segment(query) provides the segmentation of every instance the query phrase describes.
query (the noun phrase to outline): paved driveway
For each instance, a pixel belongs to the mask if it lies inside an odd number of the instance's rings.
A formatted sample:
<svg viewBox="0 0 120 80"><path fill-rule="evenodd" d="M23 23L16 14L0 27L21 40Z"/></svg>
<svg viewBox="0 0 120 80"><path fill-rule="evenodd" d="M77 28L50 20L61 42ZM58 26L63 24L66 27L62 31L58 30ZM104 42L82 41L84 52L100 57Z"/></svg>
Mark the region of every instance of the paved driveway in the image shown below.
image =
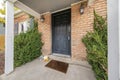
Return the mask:
<svg viewBox="0 0 120 80"><path fill-rule="evenodd" d="M94 74L92 70L90 65L85 61L73 61L68 58L59 57L53 56L50 57L53 59L54 59L62 61L67 62L69 63L69 67L67 72L66 74L55 70L51 69L47 67L44 66L49 62L45 62L39 59L39 58L35 60L20 67L16 68L14 72L8 75L2 75L0 78L3 80L96 80L94 76Z"/></svg>

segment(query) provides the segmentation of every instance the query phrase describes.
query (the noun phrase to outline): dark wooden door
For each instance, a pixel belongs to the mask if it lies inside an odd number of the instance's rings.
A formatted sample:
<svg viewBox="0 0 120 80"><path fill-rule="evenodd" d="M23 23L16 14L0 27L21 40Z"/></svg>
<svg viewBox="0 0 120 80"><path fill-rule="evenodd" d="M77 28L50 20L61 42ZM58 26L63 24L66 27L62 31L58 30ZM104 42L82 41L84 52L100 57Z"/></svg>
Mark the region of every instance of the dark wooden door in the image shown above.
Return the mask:
<svg viewBox="0 0 120 80"><path fill-rule="evenodd" d="M71 42L70 44L71 40L71 10L70 9L68 10L63 11L56 13L52 14L52 49L53 53L57 53L61 54L70 55L71 53Z"/></svg>

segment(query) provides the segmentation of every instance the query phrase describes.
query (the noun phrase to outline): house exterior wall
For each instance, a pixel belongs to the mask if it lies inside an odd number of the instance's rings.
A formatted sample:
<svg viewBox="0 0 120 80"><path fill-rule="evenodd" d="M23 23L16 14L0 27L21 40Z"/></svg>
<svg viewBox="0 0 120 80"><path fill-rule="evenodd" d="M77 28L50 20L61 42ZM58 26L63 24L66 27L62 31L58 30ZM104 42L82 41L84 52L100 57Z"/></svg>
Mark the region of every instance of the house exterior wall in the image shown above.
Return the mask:
<svg viewBox="0 0 120 80"><path fill-rule="evenodd" d="M39 31L42 35L42 41L44 44L42 48L42 51L43 55L47 55L52 53L52 47L51 49L52 40L51 42L52 38L51 33L52 35L51 26L51 13L47 13L43 16L45 17L45 21L43 22L42 22L38 20L38 26L39 24L38 29ZM25 13L21 13L21 14L15 17L15 23L18 23L26 21L28 18L29 20L29 15Z"/></svg>
<svg viewBox="0 0 120 80"><path fill-rule="evenodd" d="M39 25L38 28L39 32L41 32L42 36L42 40L44 44L42 48L42 51L43 55L47 55L52 53L52 44L51 46L52 42L52 37L51 33L52 35L51 24L51 13L46 13L44 16L45 20L46 21L42 22L38 20Z"/></svg>
<svg viewBox="0 0 120 80"><path fill-rule="evenodd" d="M82 44L82 39L85 34L86 36L87 31L92 31L93 29L94 14L93 13L94 10L99 14L104 17L106 17L107 13L107 5L106 0L97 0L93 1L93 3L86 7L84 11L84 14L80 15L80 10L79 12L80 6L81 3L75 4L76 5L71 5L71 9L72 13L71 12L72 16L71 14L72 18L70 19L72 19L71 26L71 30L72 30L71 35L72 39L71 42L72 46L71 44L72 49L71 47L72 51L72 59L82 60L86 60L86 54L87 56L86 51L86 49L83 43Z"/></svg>
<svg viewBox="0 0 120 80"><path fill-rule="evenodd" d="M5 47L5 27L3 27L3 24L0 24L0 52L1 50L4 51ZM14 19L15 23L20 22L22 22L28 19L29 19L29 15L25 13L21 13L20 15L16 17L16 15ZM15 29L15 31L16 31L16 30Z"/></svg>
<svg viewBox="0 0 120 80"><path fill-rule="evenodd" d="M15 35L17 35L21 33L22 32L24 32L25 33L28 29L29 28L33 26L34 25L32 17L31 19L30 17L27 13L23 12L21 13L20 13L16 15L15 16L14 20L15 22L14 27L14 31Z"/></svg>
<svg viewBox="0 0 120 80"><path fill-rule="evenodd" d="M16 24L17 21L18 22L22 22L28 19L29 19L29 15L25 13L22 13L17 16L16 15L14 20Z"/></svg>
<svg viewBox="0 0 120 80"><path fill-rule="evenodd" d="M104 17L106 17L107 13L107 4L106 0L92 0L85 9L84 12L84 14L80 15L80 11L79 11L81 3L80 2L73 4L71 4L71 58L74 60L86 60L86 55L87 57L85 45L83 44L82 39L85 34L86 36L87 31L92 31L93 29L93 24L94 16L93 12L94 10L99 14ZM39 32L42 33L42 40L44 44L43 49L42 47L42 51L43 55L47 55L52 53L52 35L51 18L51 12L50 14L49 12L44 14L45 21L43 22L42 23L39 19L38 22L39 26L38 27ZM15 22L17 21L21 21L21 20L23 21L27 19L29 17L26 15L23 16L18 18L16 18Z"/></svg>
<svg viewBox="0 0 120 80"><path fill-rule="evenodd" d="M80 15L79 8L80 10L80 4L82 3L75 4L71 5L71 52L72 56L71 54L72 59L79 60L86 60L86 49L83 43L82 44L82 40L83 36L88 32L86 31L92 31L93 29L93 23L94 17L93 10L95 9L97 13L104 17L106 17L107 11L107 5L106 0L95 0L97 1L93 1L93 3L89 3L91 4L85 8L85 11L83 15ZM52 34L51 27L51 14L49 13L44 15L45 17L45 22L43 23L39 21L39 31L42 32L42 37L44 44L43 50L43 54L47 55L48 54L52 53L52 49L51 46L52 42L51 39L52 41L51 32Z"/></svg>

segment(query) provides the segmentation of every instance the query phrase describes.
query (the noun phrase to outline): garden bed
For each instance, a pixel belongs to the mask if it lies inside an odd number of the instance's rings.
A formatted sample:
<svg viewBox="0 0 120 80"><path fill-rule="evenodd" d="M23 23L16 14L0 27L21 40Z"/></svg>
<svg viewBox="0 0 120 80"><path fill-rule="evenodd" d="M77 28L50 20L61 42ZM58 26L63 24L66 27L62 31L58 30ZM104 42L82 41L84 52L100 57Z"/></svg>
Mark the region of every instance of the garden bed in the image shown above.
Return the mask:
<svg viewBox="0 0 120 80"><path fill-rule="evenodd" d="M0 52L0 75L4 73L4 64L5 60L4 56L4 52Z"/></svg>

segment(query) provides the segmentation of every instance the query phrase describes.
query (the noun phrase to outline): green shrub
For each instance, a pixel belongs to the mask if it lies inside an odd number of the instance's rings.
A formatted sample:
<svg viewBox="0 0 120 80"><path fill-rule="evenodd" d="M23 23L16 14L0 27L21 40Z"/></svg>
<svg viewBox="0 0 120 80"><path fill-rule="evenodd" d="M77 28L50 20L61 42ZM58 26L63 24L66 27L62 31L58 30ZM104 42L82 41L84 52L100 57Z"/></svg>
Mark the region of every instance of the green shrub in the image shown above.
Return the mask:
<svg viewBox="0 0 120 80"><path fill-rule="evenodd" d="M41 41L41 35L38 31L37 26L38 28L38 24L35 20L34 23L34 28L30 28L26 33L22 33L16 36L15 35L14 46L14 67L17 67L22 65L33 60L34 59L40 56L41 54L41 49L43 45L43 43Z"/></svg>
<svg viewBox="0 0 120 80"><path fill-rule="evenodd" d="M106 80L108 79L107 74L108 74L107 71L108 73L107 68L107 24L106 19L103 18L94 12L94 31L92 32L88 32L83 38L83 40L82 40L85 45L87 49L86 50L88 55L87 56L88 62L91 64L96 76L97 80Z"/></svg>

